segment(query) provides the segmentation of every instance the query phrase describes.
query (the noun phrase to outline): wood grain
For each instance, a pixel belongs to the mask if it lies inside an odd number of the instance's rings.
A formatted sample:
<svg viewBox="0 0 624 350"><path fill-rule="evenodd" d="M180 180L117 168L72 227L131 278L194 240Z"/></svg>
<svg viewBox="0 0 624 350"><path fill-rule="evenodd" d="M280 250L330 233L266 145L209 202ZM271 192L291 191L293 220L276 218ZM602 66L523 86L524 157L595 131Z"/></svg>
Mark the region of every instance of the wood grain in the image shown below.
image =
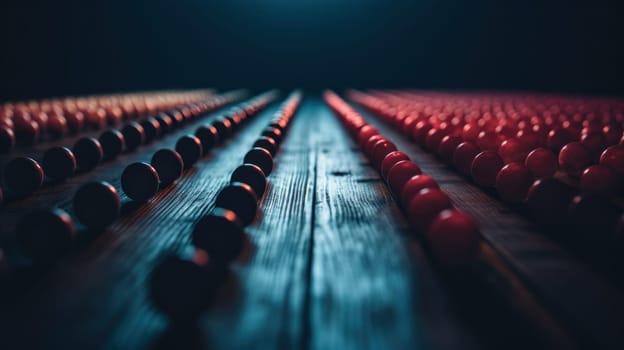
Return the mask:
<svg viewBox="0 0 624 350"><path fill-rule="evenodd" d="M241 162L244 155L269 119L274 107L255 119L237 136L212 156L201 160L192 171L187 172L184 179L160 192L156 198L146 205L115 222L108 230L76 254L65 259L31 290L28 295L15 303L9 327L11 336L17 343L38 348L145 348L156 342L166 326L164 318L156 313L147 302L145 281L156 261L166 251L183 251L189 247L190 232L195 221L208 211L218 190L228 182L230 174ZM135 159L106 164L115 170L97 171L95 177L110 180L117 178L126 163ZM176 142L174 137L158 146ZM152 152L142 156L149 158Z"/></svg>
<svg viewBox="0 0 624 350"><path fill-rule="evenodd" d="M506 265L500 269L518 275L517 281L493 280L493 294L479 295L482 289L471 290L469 282L443 273L431 260L420 241L408 235L408 223L376 172L349 139L334 116L319 98L305 98L279 153L258 217L248 228L249 245L244 255L234 264L213 308L194 326L173 326L147 302L146 277L165 251L187 254L191 252L190 235L193 224L212 207L214 198L277 109L276 104L255 118L232 140L201 161L177 183L161 191L151 202L136 209L127 204L125 214L100 236L83 236L81 247L48 270L25 275L24 293L4 302L0 318L0 344L17 344L8 348L127 349L209 348L216 349L321 349L416 348L442 349L501 348L523 348L522 337L531 337L531 329L515 329L515 314L488 312L498 308L495 294L508 287L521 294L527 289L546 311L579 337L582 345L610 346L623 344L621 293L569 253L536 232L528 222L383 125L377 126L426 171L440 182L458 206L473 213L482 224L484 238ZM119 187L119 176L128 163L148 160L157 148L172 147L179 136L196 129L196 122L164 138L160 143L145 147L59 185L42 189L35 198L12 203L0 211L0 245L15 256L12 225L27 208L55 205L71 210L71 197L80 184L93 180L106 180Z"/></svg>
<svg viewBox="0 0 624 350"><path fill-rule="evenodd" d="M472 348L475 344L451 310L448 298L433 273L418 243L405 236L407 224L381 179L350 141L342 127L326 108L317 107L318 128L316 132L319 147L317 171L314 242L311 288L311 349L442 348Z"/></svg>

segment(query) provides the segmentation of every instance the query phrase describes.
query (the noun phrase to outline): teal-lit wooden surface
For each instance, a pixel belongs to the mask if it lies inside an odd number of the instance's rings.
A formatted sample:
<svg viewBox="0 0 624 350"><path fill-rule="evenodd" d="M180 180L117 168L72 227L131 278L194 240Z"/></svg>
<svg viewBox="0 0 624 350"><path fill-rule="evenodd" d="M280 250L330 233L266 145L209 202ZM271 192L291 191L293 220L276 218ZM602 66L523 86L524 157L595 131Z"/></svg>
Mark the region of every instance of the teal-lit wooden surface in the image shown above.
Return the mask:
<svg viewBox="0 0 624 350"><path fill-rule="evenodd" d="M472 212L482 224L484 237L496 258L504 263L506 274L489 267L487 261L467 278L448 274L432 262L421 242L410 235L407 221L380 178L352 142L335 117L317 96L306 96L280 150L257 219L247 228L249 248L232 266L231 271L214 304L195 327L175 328L147 301L146 278L159 257L166 252L189 252L192 224L211 209L215 197L275 111L279 102L259 114L225 145L215 149L174 185L160 192L151 202L124 215L100 236L86 242L50 269L21 278L18 292L3 300L0 322L1 338L16 348L115 349L192 348L229 349L456 349L548 347L561 338L579 347L590 343L607 347L623 343L622 292L574 256L537 233L527 221L475 187L390 129L379 124L380 129L447 190L458 207ZM119 177L125 166L134 161L148 161L155 149L173 146L177 138L218 115L218 111L152 145L142 148L60 185L45 188L33 198L10 204L0 209L0 242L14 257L13 224L29 207L57 205L71 210L71 196L82 183L95 179L109 181L119 189ZM547 321L537 324L513 303L528 298ZM518 283L519 294L509 290L509 278ZM364 113L376 125L377 119Z"/></svg>

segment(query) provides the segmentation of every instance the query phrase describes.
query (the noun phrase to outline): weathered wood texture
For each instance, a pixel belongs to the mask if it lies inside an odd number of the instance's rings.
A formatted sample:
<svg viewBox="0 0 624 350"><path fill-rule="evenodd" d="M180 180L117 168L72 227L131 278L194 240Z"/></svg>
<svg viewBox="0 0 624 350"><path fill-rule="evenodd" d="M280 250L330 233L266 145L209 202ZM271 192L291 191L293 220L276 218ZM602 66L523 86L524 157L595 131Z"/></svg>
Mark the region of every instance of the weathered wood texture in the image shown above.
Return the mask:
<svg viewBox="0 0 624 350"><path fill-rule="evenodd" d="M21 342L43 348L67 347L76 348L139 348L147 346L162 330L166 323L163 318L155 313L147 302L145 281L155 262L163 252L171 250L183 250L189 246L190 233L194 222L209 210L217 192L229 179L230 174L242 161L243 156L268 121L274 107L256 118L237 136L210 156L202 160L177 183L160 192L151 202L117 221L104 233L73 256L67 258L41 281L15 306L10 325L13 330L11 334ZM118 187L118 179L126 163L150 158L152 152L141 152L115 162L106 164L105 168L94 172L92 177L109 181ZM172 136L155 147L172 146L177 138Z"/></svg>
<svg viewBox="0 0 624 350"><path fill-rule="evenodd" d="M438 181L442 189L448 193L456 206L474 215L480 224L483 237L509 265L535 294L536 298L576 336L586 346L599 344L603 347L617 348L624 344L624 298L621 291L566 250L540 233L537 227L492 196L484 192L447 166L365 111L360 109L370 122L377 127L420 166L423 171Z"/></svg>
<svg viewBox="0 0 624 350"><path fill-rule="evenodd" d="M316 132L319 146L317 172L315 227L311 287L311 349L400 349L429 347L438 348L472 348L475 340L464 333L450 307L448 298L433 274L419 244L405 234L408 230L406 221L379 176L353 144L337 120L326 107L317 106L315 113L319 121Z"/></svg>
<svg viewBox="0 0 624 350"><path fill-rule="evenodd" d="M478 304L484 301L456 297L465 290L432 265L420 242L409 235L406 220L376 172L354 146L334 116L319 98L306 98L282 146L256 221L247 228L250 249L231 267L231 273L213 308L203 317L197 327L173 327L147 303L146 277L163 252L190 252L190 234L193 224L212 207L214 198L277 109L275 104L259 115L226 144L201 161L176 184L160 192L150 203L128 211L103 234L83 240L81 247L48 270L23 279L24 293L3 302L0 314L0 344L20 344L9 348L117 349L176 348L249 349L316 349L419 348L442 349L501 347L486 340L492 336L513 332L514 323L504 314L488 324L487 332L474 331L481 315L467 311L465 304ZM386 132L450 193L457 205L474 213L482 223L484 236L556 317L598 344L619 339L617 331L624 323L610 324L604 317L620 320L621 300L615 290L556 245L533 232L524 219L506 210L499 202L475 188L390 130ZM160 142L102 165L91 173L80 174L63 184L44 188L34 197L0 208L0 243L14 258L13 224L27 208L57 205L71 210L71 197L80 184L93 180L106 180L119 188L119 177L125 166L134 161L147 161L159 147L172 147L179 136L191 131L210 116L171 135ZM580 281L589 285L577 288Z"/></svg>

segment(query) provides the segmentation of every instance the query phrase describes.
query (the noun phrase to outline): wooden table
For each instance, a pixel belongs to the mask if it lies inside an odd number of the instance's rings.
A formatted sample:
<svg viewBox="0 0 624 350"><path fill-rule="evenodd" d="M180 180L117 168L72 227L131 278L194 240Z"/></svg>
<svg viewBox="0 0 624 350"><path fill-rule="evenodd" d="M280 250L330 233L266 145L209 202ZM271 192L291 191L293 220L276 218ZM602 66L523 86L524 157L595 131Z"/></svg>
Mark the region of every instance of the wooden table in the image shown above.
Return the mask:
<svg viewBox="0 0 624 350"><path fill-rule="evenodd" d="M261 113L228 143L214 150L174 185L158 193L151 202L136 209L126 204L122 217L102 234L92 238L81 229L80 245L53 267L32 269L15 248L13 226L29 208L55 205L71 211L71 198L82 182L104 179L120 189L119 178L126 164L148 160L156 149L173 146L178 137L219 115L213 114L153 144L73 178L63 184L43 188L33 198L10 203L0 209L0 243L19 269L3 288L0 321L0 344L9 344L8 348L117 349L173 348L252 349L430 349L594 347L624 348L624 301L621 290L582 261L542 235L526 219L477 188L370 115L362 113L447 190L457 207L470 212L479 220L486 243L482 245L482 260L462 274L448 273L432 262L421 242L412 236L404 215L378 175L349 138L335 117L317 96L306 96L278 155L258 217L247 229L250 243L245 253L237 260L215 304L195 327L172 325L147 302L146 278L164 252L186 253L191 250L190 233L194 223L211 209L217 191L222 187L280 103L276 103Z"/></svg>

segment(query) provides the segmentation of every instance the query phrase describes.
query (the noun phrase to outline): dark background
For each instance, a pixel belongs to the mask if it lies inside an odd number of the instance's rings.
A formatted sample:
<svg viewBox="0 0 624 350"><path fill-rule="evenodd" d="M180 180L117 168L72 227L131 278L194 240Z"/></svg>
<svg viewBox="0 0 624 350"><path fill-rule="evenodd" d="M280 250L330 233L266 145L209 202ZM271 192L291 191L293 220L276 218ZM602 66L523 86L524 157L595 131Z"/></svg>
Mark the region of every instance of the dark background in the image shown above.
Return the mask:
<svg viewBox="0 0 624 350"><path fill-rule="evenodd" d="M10 1L0 4L0 100L144 89L210 87L283 87L392 87L535 90L620 95L624 93L624 69L618 69L624 57L623 23L619 7L599 2L540 2L445 0L238 0L220 1L198 0L111 0L104 2L82 0Z"/></svg>

